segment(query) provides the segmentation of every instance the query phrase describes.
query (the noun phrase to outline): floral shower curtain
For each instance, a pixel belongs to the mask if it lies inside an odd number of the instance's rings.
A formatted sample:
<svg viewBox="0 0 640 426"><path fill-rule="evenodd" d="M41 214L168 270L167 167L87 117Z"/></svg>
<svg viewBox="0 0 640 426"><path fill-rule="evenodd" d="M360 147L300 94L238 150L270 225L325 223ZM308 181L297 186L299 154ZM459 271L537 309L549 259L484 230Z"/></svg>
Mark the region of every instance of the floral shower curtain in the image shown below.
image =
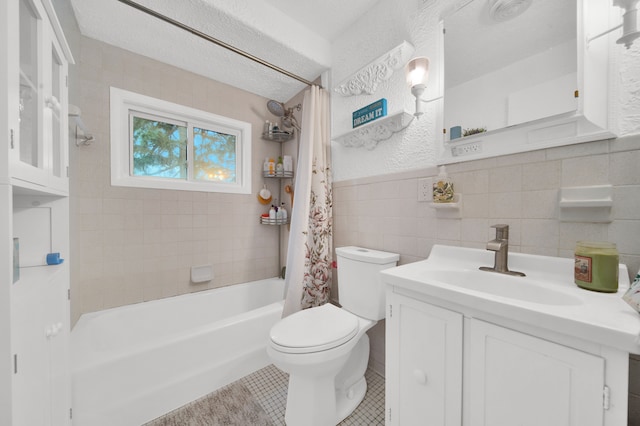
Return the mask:
<svg viewBox="0 0 640 426"><path fill-rule="evenodd" d="M332 276L331 266L332 260L332 195L330 161L329 112L329 94L317 86L312 86L304 94L299 154L294 191L295 195L289 236L285 285L286 293L283 317L302 309L321 305L328 302Z"/></svg>

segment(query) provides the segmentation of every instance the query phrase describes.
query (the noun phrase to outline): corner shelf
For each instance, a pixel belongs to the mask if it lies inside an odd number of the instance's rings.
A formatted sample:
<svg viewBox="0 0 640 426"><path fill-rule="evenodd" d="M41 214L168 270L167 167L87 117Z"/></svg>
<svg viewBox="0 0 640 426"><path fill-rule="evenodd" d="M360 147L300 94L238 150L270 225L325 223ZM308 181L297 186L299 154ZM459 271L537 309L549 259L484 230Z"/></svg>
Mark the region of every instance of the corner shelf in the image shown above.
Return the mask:
<svg viewBox="0 0 640 426"><path fill-rule="evenodd" d="M411 57L414 51L414 46L404 40L402 43L370 63L334 87L334 92L343 96L352 96L364 93L370 95L375 92L379 83L389 79L393 74L395 70L402 68Z"/></svg>
<svg viewBox="0 0 640 426"><path fill-rule="evenodd" d="M262 139L274 142L286 142L293 139L295 135L294 131L288 132L278 131L280 132L274 132L270 133L264 132L262 134Z"/></svg>
<svg viewBox="0 0 640 426"><path fill-rule="evenodd" d="M266 217L260 217L260 223L264 225L285 225L290 223L290 222L289 218L283 219L273 219Z"/></svg>
<svg viewBox="0 0 640 426"><path fill-rule="evenodd" d="M335 141L346 147L364 147L369 150L373 150L380 141L388 139L394 134L406 128L415 117L407 111L402 112L379 119L356 128L346 133L334 138Z"/></svg>
<svg viewBox="0 0 640 426"><path fill-rule="evenodd" d="M281 172L276 171L275 173L263 172L263 177L266 178L293 178L293 171L279 171Z"/></svg>
<svg viewBox="0 0 640 426"><path fill-rule="evenodd" d="M612 222L611 215L611 211L613 204L613 189L612 185L603 185L599 186L571 187L560 188L559 196L559 217L560 221L567 222L607 223Z"/></svg>

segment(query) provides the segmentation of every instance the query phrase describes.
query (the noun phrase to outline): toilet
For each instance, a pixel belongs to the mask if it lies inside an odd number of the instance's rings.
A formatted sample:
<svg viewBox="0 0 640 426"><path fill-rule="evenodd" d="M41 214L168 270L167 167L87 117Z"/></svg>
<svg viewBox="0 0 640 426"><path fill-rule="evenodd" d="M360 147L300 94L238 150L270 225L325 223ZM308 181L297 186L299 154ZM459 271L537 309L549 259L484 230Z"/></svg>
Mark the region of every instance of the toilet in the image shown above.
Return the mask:
<svg viewBox="0 0 640 426"><path fill-rule="evenodd" d="M369 341L366 331L385 317L385 289L378 271L396 266L400 256L396 254L352 246L336 248L338 267L340 308L329 303L297 312L281 320L272 327L267 352L274 365L289 375L289 381L285 419L287 426L334 426L344 419L357 407L364 397L367 387L364 375L367 367L369 355Z"/></svg>

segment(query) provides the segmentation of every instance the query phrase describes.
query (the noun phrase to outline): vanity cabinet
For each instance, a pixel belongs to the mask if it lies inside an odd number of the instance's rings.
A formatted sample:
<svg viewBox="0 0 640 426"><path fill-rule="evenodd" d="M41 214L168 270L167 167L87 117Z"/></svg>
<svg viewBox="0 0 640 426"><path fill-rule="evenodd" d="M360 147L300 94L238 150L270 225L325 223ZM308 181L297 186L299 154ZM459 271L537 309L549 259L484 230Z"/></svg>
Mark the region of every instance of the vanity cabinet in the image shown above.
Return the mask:
<svg viewBox="0 0 640 426"><path fill-rule="evenodd" d="M603 419L604 359L584 352L476 319L465 319L466 358L465 369L465 383L467 400L464 425L475 426L541 425L552 426L602 426Z"/></svg>
<svg viewBox="0 0 640 426"><path fill-rule="evenodd" d="M386 324L386 395L387 411L386 423L390 425L427 425L460 426L462 417L462 395L463 315L409 298L389 293L387 297L388 305Z"/></svg>
<svg viewBox="0 0 640 426"><path fill-rule="evenodd" d="M14 74L16 78L10 80L15 86L9 89L9 112L14 119L10 129L10 151L9 155L11 182L14 186L57 194L68 194L68 77L68 64L73 61L71 54L49 0L11 0L13 14L7 22L10 35L15 36L17 52L10 52L10 57L14 53L16 57Z"/></svg>
<svg viewBox="0 0 640 426"><path fill-rule="evenodd" d="M390 425L539 426L599 426L606 424L604 415L608 389L605 385L605 358L476 318L451 307L444 308L407 294L400 294L390 287L387 293L388 310L386 324L386 424Z"/></svg>

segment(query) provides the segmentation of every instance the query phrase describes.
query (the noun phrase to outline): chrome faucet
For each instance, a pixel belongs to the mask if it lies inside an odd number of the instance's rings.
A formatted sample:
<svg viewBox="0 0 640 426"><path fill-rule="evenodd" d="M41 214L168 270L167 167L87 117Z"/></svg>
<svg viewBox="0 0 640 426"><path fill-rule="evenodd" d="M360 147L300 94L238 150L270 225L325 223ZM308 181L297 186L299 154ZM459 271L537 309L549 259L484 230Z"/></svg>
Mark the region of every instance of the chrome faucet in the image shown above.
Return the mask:
<svg viewBox="0 0 640 426"><path fill-rule="evenodd" d="M492 268L483 266L479 268L480 270L500 273L517 276L525 276L523 272L511 271L508 268L508 249L509 225L503 224L497 224L490 227L497 229L496 230L496 238L488 242L486 248L487 250L495 252L494 266Z"/></svg>

